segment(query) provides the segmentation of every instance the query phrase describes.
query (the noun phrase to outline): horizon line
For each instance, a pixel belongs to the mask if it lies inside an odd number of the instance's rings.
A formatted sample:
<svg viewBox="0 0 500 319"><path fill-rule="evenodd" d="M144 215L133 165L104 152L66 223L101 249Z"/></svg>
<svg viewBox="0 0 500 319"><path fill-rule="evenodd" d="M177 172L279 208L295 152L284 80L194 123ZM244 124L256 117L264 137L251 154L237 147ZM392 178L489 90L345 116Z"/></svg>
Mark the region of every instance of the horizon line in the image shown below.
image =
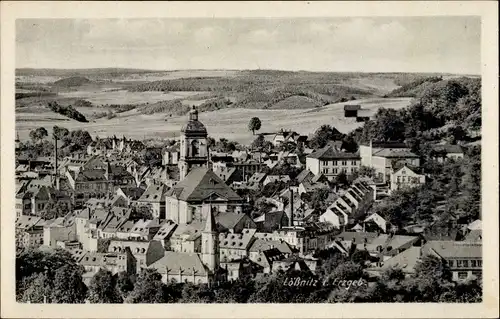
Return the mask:
<svg viewBox="0 0 500 319"><path fill-rule="evenodd" d="M129 67L99 67L77 68L65 68L43 67L16 67L15 70L24 70L28 69L35 70L44 70L67 71L101 70L109 70L116 69L129 70L153 72L164 72L187 71L266 71L289 72L322 73L363 73L367 74L382 73L384 74L397 73L426 74L458 75L471 76L481 76L481 73L471 73L435 71L354 71L356 70L348 71L339 71L327 70L323 71L305 70L267 69L269 68L261 69L262 68L248 69L222 68L210 68L206 69L200 68L191 68L169 69L153 69Z"/></svg>

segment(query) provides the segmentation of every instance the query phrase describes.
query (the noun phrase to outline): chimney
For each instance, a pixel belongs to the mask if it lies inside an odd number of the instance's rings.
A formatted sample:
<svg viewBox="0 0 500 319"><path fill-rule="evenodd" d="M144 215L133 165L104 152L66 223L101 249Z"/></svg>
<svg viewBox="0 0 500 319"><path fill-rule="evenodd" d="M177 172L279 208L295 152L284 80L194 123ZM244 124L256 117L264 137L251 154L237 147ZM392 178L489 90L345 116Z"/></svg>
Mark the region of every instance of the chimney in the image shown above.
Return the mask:
<svg viewBox="0 0 500 319"><path fill-rule="evenodd" d="M294 227L293 218L293 199L293 191L290 187L289 189L290 193L290 198L289 202L290 210L289 222L290 226Z"/></svg>
<svg viewBox="0 0 500 319"><path fill-rule="evenodd" d="M55 158L54 175L55 187L58 191L60 189L59 187L58 168L58 154L57 137L54 133L54 139L55 143L54 147L55 149Z"/></svg>

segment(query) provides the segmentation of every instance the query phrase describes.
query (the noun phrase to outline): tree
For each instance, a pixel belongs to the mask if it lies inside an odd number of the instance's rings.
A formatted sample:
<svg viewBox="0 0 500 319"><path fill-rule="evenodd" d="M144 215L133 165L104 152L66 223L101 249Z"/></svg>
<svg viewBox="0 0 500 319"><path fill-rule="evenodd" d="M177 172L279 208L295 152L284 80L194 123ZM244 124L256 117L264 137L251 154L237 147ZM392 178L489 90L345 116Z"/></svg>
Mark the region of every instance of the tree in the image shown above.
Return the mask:
<svg viewBox="0 0 500 319"><path fill-rule="evenodd" d="M257 117L253 117L252 119L251 117L249 124L248 123L248 128L251 132L252 130L253 135L255 135L255 131L256 131L260 130L261 126L261 120Z"/></svg>
<svg viewBox="0 0 500 319"><path fill-rule="evenodd" d="M138 277L133 290L130 293L126 299L126 303L162 303L167 302L166 294L166 290L165 286L162 281L162 277L156 269L147 269L142 270Z"/></svg>
<svg viewBox="0 0 500 319"><path fill-rule="evenodd" d="M344 135L335 128L329 125L322 125L314 134L314 135L309 142L309 146L314 149L321 148L325 147L329 141L339 141L343 139Z"/></svg>
<svg viewBox="0 0 500 319"><path fill-rule="evenodd" d="M25 286L21 295L20 301L22 302L39 303L50 302L50 298L52 287L52 283L45 273L38 273L24 279L24 284Z"/></svg>
<svg viewBox="0 0 500 319"><path fill-rule="evenodd" d="M79 267L75 272L75 268L69 265L64 265L56 271L54 279L54 283L52 292L50 300L54 303L84 303L86 297L87 289L82 279L83 267Z"/></svg>
<svg viewBox="0 0 500 319"><path fill-rule="evenodd" d="M68 211L67 207L64 203L57 201L51 201L47 203L47 204L44 208L40 213L40 217L41 217L46 220L48 220L66 216L69 211Z"/></svg>
<svg viewBox="0 0 500 319"><path fill-rule="evenodd" d="M68 129L67 129L63 127L55 126L53 126L53 137L57 138L57 139L62 141L63 139L64 138L70 134Z"/></svg>
<svg viewBox="0 0 500 319"><path fill-rule="evenodd" d="M30 131L29 135L32 140L34 143L38 143L40 142L48 136L48 134L47 130L43 127L39 127L39 128Z"/></svg>
<svg viewBox="0 0 500 319"><path fill-rule="evenodd" d="M335 178L335 184L341 186L345 186L349 185L349 181L345 172L343 171L341 171Z"/></svg>
<svg viewBox="0 0 500 319"><path fill-rule="evenodd" d="M123 301L116 288L116 277L108 270L101 268L93 277L89 285L88 296L88 300L92 303L120 303Z"/></svg>
<svg viewBox="0 0 500 319"><path fill-rule="evenodd" d="M128 295L134 288L133 278L125 271L124 271L117 273L116 284L116 289L118 293L124 301L126 299Z"/></svg>

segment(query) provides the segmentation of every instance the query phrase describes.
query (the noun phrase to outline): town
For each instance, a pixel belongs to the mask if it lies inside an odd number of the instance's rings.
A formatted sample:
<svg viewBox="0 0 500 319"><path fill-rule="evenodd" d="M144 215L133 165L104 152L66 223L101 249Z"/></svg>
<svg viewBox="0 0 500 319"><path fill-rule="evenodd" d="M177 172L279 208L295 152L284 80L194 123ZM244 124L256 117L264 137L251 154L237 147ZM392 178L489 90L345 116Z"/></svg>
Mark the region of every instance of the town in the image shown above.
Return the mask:
<svg viewBox="0 0 500 319"><path fill-rule="evenodd" d="M31 131L29 140L16 139L16 231L18 300L25 302L112 302L258 302L449 301L476 302L481 300L482 254L480 198L480 132L469 129L477 124L444 127L444 123L460 120L461 114L434 109L439 124L428 128L430 116L418 102L401 111L380 109L373 118L358 117L356 103L346 103L345 117L357 117L364 125L348 134L342 134L332 126L323 125L312 135L303 135L285 127L275 132L260 135L261 119L253 117L245 129L255 140L248 146L226 139L215 140L200 119L195 105L185 116L185 123L175 139L139 140L124 136L91 136L87 131L53 127L50 134L42 127ZM362 279L367 284L344 289L327 285L286 286L293 277L320 283ZM444 81L444 91L459 84L477 89L470 79ZM476 106L471 88L458 103ZM471 120L470 110L465 110L467 122Z"/></svg>

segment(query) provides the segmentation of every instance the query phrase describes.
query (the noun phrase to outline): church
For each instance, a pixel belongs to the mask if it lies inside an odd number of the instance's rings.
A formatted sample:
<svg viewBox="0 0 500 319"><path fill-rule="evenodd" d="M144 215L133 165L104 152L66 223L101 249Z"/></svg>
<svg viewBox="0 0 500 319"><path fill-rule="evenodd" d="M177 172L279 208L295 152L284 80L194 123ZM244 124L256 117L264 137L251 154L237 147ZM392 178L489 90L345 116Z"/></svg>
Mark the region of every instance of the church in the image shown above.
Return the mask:
<svg viewBox="0 0 500 319"><path fill-rule="evenodd" d="M195 221L200 222L204 221L208 213L207 209L210 208L216 216L220 213L242 213L243 199L213 172L209 163L209 152L207 140L208 136L206 128L198 119L198 112L194 107L189 113L188 122L181 128L180 145L180 153L178 163L180 181L173 186L166 194L166 219L172 220L178 224L189 224Z"/></svg>

